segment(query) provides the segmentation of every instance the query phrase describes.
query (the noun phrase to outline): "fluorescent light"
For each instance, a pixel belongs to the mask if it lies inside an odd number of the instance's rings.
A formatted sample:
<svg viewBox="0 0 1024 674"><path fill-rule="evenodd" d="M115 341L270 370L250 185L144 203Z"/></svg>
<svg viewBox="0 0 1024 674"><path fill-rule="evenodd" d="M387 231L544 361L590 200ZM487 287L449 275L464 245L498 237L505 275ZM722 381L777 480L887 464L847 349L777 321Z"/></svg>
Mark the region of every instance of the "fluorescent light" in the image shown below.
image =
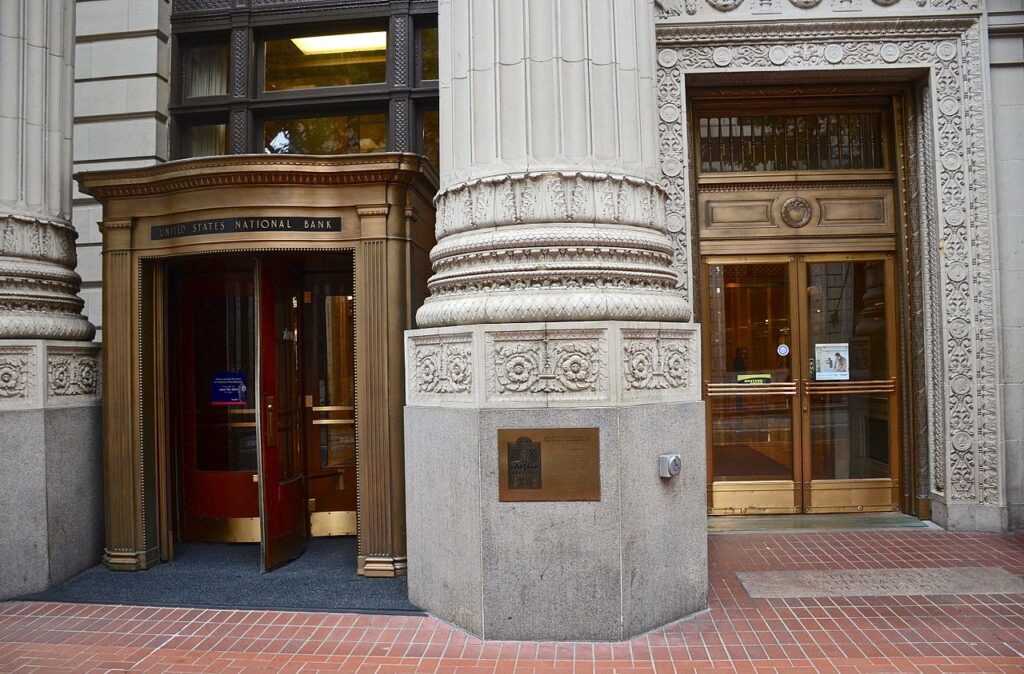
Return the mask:
<svg viewBox="0 0 1024 674"><path fill-rule="evenodd" d="M306 55L312 55L385 50L387 43L387 31L382 31L372 32L341 34L304 37L291 39L294 45Z"/></svg>

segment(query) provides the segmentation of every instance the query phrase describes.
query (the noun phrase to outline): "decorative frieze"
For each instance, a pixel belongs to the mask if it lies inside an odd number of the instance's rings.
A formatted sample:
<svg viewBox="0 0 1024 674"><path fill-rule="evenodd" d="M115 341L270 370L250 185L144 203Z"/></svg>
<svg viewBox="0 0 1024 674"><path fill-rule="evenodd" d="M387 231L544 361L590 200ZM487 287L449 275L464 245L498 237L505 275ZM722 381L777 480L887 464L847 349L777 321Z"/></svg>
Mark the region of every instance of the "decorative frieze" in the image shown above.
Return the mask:
<svg viewBox="0 0 1024 674"><path fill-rule="evenodd" d="M421 329L407 332L407 405L466 407L528 407L636 404L651 402L690 401L699 399L699 329L696 324L643 322L563 322L472 326L468 328Z"/></svg>
<svg viewBox="0 0 1024 674"><path fill-rule="evenodd" d="M86 352L63 349L50 349L47 356L47 396L53 397L97 396L101 393L100 374L100 365L97 351L91 350Z"/></svg>
<svg viewBox="0 0 1024 674"><path fill-rule="evenodd" d="M473 356L472 334L427 334L408 337L408 368L407 394L410 400L447 399L471 401L473 397Z"/></svg>
<svg viewBox="0 0 1024 674"><path fill-rule="evenodd" d="M696 331L673 329L622 329L623 382L625 398L642 397L653 391L663 391L667 392L682 391L694 398L699 397L699 377L698 373L699 345Z"/></svg>
<svg viewBox="0 0 1024 674"><path fill-rule="evenodd" d="M805 22L666 25L659 26L659 104L683 110L676 122L661 122L662 182L668 195L667 218L676 248L675 266L686 289L690 282L689 256L688 143L684 126L686 99L684 73L830 69L848 67L883 69L891 67L918 68L928 73L920 104L923 115L915 170L921 175L918 220L914 222L923 278L921 286L926 308L938 305L935 311L923 311L920 332L943 346L939 352L923 348L929 380L929 436L925 441L931 452L934 489L952 500L999 506L1005 502L999 468L1000 406L996 384L996 349L992 283L993 265L989 196L981 32L977 17L942 17L933 12L927 17L894 20ZM969 12L978 6L969 0L930 0L932 9Z"/></svg>
<svg viewBox="0 0 1024 674"><path fill-rule="evenodd" d="M688 0L655 0L658 20L680 20L692 17L705 20L715 15L728 14L735 19L745 15L774 14L788 14L796 18L809 18L838 14L861 13L885 13L923 14L941 12L977 11L980 7L980 0L869 0L779 0Z"/></svg>
<svg viewBox="0 0 1024 674"><path fill-rule="evenodd" d="M540 330L485 332L486 397L488 401L511 401L540 402L553 398L563 401L603 400L608 398L608 377L607 346L604 329L559 330L551 329Z"/></svg>
<svg viewBox="0 0 1024 674"><path fill-rule="evenodd" d="M0 349L0 402L26 402L33 400L36 384L36 358L35 349L31 347L10 347Z"/></svg>
<svg viewBox="0 0 1024 674"><path fill-rule="evenodd" d="M30 409L98 404L101 398L100 347L97 343L80 345L67 341L53 342L37 340L1 340L0 345L0 409Z"/></svg>

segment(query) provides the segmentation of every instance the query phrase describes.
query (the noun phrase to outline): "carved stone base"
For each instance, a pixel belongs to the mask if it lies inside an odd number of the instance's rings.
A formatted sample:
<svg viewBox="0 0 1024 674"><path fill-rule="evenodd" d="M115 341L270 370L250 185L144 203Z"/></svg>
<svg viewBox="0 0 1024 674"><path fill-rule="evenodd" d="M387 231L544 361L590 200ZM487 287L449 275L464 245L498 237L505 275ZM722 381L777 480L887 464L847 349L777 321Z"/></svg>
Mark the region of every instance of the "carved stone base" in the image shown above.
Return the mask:
<svg viewBox="0 0 1024 674"><path fill-rule="evenodd" d="M408 405L467 407L544 407L605 405L698 400L700 396L698 376L699 350L699 325L690 323L622 322L562 322L483 325L415 330L406 332L406 388Z"/></svg>
<svg viewBox="0 0 1024 674"><path fill-rule="evenodd" d="M707 568L704 405L698 401L648 404L504 409L406 406L405 415L409 601L439 617L486 639L549 640L622 640L707 607ZM498 430L537 428L599 428L599 501L500 502ZM683 473L673 479L659 478L658 455L666 451L682 455Z"/></svg>
<svg viewBox="0 0 1024 674"><path fill-rule="evenodd" d="M0 600L46 589L98 562L103 549L103 469L101 447L101 421L97 360L99 345L35 340L0 340L0 511L3 515L0 554Z"/></svg>
<svg viewBox="0 0 1024 674"><path fill-rule="evenodd" d="M931 520L950 531L970 531L1003 532L1008 531L1010 514L1008 506L989 506L957 503L949 504L943 502L938 498L933 497L931 504Z"/></svg>

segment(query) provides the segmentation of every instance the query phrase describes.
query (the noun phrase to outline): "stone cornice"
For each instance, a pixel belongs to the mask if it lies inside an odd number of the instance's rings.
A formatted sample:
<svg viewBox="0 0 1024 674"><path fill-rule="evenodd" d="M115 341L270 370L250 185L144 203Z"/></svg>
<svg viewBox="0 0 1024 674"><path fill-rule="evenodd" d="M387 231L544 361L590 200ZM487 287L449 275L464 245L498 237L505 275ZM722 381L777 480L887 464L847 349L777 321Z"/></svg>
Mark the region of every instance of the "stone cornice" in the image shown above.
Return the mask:
<svg viewBox="0 0 1024 674"><path fill-rule="evenodd" d="M735 24L719 23L659 24L656 28L657 41L660 47L681 46L698 46L705 44L737 43L770 40L775 42L817 40L830 35L840 36L844 39L875 39L899 34L900 39L957 37L978 20L976 16L955 16L951 17L909 17L877 19L832 19Z"/></svg>
<svg viewBox="0 0 1024 674"><path fill-rule="evenodd" d="M234 155L174 161L142 168L83 172L75 175L81 191L99 199L142 197L167 194L181 190L271 185L338 186L380 183L397 183L416 186L428 202L435 195L438 179L434 168L419 155L400 153L375 153L371 154L336 156L282 155Z"/></svg>

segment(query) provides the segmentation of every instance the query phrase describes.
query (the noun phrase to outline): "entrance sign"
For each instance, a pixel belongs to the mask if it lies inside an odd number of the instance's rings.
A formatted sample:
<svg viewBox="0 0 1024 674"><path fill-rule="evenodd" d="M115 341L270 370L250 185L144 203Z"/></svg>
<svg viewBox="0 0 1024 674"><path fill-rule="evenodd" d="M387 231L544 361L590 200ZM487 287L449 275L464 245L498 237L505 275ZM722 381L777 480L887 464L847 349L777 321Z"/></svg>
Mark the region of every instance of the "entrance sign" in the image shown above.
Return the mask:
<svg viewBox="0 0 1024 674"><path fill-rule="evenodd" d="M772 378L771 373L751 373L747 374L737 374L736 377L737 383L748 384L770 384Z"/></svg>
<svg viewBox="0 0 1024 674"><path fill-rule="evenodd" d="M211 377L210 396L210 404L214 406L246 406L248 402L247 394L249 389L247 377L243 370L236 371L224 371L216 373Z"/></svg>
<svg viewBox="0 0 1024 674"><path fill-rule="evenodd" d="M220 235L240 233L289 233L306 234L322 232L340 232L342 228L341 217L271 217L257 216L216 219L160 225L155 225L150 228L150 237L152 241L204 235Z"/></svg>
<svg viewBox="0 0 1024 674"><path fill-rule="evenodd" d="M505 502L528 501L600 501L600 460L598 428L498 429L499 501Z"/></svg>
<svg viewBox="0 0 1024 674"><path fill-rule="evenodd" d="M849 380L849 343L824 343L815 345L815 381L844 381Z"/></svg>

